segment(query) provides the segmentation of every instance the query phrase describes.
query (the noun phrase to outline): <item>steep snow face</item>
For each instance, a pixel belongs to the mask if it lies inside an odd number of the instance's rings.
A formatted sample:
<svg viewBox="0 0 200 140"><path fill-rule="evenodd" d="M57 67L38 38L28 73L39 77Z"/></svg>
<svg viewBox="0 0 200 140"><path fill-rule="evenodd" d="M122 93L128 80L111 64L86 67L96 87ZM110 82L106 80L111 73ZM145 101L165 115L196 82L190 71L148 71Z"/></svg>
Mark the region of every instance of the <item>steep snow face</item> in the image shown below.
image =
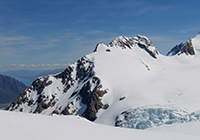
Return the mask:
<svg viewBox="0 0 200 140"><path fill-rule="evenodd" d="M192 43L195 47L195 50L198 51L200 51L200 32L192 39Z"/></svg>
<svg viewBox="0 0 200 140"><path fill-rule="evenodd" d="M200 82L198 75L200 70L199 60L200 62L200 55L195 55L195 57L188 57L185 55L170 57L163 56L157 52L150 40L143 36L138 36L133 39L125 37L120 37L114 40L108 45L101 43L98 44L94 52L85 56L70 66L62 73L39 78L14 101L6 110L34 113L49 114L54 110L58 110L60 114L68 115L71 114L79 114L92 121L103 124L133 128L137 128L141 129L159 125L168 122L177 123L181 122L180 120L192 116L197 121L200 108L200 97L198 85ZM143 125L143 121L150 122L147 127ZM156 60L149 52L155 52ZM162 118L161 115L167 115ZM146 110L154 110L149 112ZM177 111L179 115L176 117ZM195 115L191 115L195 112ZM158 113L153 113L157 111Z"/></svg>

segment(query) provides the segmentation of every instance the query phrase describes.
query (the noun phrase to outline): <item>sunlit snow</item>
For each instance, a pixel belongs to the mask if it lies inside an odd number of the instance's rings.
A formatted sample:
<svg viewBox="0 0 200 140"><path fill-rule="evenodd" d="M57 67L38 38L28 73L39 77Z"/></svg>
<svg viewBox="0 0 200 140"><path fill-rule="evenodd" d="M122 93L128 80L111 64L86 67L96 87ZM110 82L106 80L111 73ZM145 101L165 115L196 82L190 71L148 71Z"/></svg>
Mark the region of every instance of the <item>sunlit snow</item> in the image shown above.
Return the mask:
<svg viewBox="0 0 200 140"><path fill-rule="evenodd" d="M92 123L85 119L81 117L77 116L48 116L36 114L29 114L16 112L0 111L0 140L64 140L68 139L73 140L105 140L112 139L116 140L120 140L124 139L129 140L135 139L140 140L180 140L200 140L200 134L196 131L200 129L200 122L193 123L184 125L179 125L167 126L159 129L143 130L120 128ZM179 133L174 133L177 131Z"/></svg>

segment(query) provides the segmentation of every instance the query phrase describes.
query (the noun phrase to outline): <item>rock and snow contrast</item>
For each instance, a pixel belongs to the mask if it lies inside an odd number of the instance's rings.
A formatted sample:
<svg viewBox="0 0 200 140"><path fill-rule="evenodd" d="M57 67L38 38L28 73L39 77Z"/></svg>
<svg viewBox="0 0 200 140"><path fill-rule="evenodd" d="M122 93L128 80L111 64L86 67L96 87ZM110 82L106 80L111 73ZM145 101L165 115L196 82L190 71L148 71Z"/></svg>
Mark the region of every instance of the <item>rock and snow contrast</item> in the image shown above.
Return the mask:
<svg viewBox="0 0 200 140"><path fill-rule="evenodd" d="M191 38L185 43L181 43L178 45L177 45L170 50L167 54L168 56L179 55L183 53L185 53L187 55L195 55L196 50L197 51L200 51L200 31L193 39Z"/></svg>
<svg viewBox="0 0 200 140"><path fill-rule="evenodd" d="M192 122L200 120L200 91L198 87L200 82L199 74L200 68L200 33L198 35L190 39L185 43L178 45L169 52L167 56L160 54L156 47L147 37L139 35L133 38L125 37L120 36L107 45L100 43L97 45L93 53L84 56L76 62L68 67L63 72L45 77L40 77L35 80L30 87L23 91L20 96L9 105L5 110L20 112L32 113L48 115L57 109L60 115L80 115L89 120L97 123L121 127L143 129L169 124L175 124L179 123Z"/></svg>

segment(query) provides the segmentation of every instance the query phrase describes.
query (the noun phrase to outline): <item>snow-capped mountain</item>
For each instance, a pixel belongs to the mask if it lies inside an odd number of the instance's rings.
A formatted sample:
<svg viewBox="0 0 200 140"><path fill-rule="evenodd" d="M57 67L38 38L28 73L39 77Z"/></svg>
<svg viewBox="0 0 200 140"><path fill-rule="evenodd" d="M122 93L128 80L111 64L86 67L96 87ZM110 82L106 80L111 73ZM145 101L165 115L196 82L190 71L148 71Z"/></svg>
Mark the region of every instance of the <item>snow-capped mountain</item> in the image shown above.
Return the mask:
<svg viewBox="0 0 200 140"><path fill-rule="evenodd" d="M138 46L143 49L147 51L152 57L157 58L157 55L159 55L159 52L155 46L151 41L151 40L144 36L138 35L136 37L132 39L133 38L121 36L112 41L108 46L109 47L121 47L123 49L128 49L126 48L132 49L132 47Z"/></svg>
<svg viewBox="0 0 200 140"><path fill-rule="evenodd" d="M66 115L75 114L81 115L90 120L98 123L123 127L143 129L164 124L180 123L200 120L200 97L198 85L200 82L198 75L200 68L199 62L200 56L198 49L200 49L200 36L199 34L189 42L189 47L194 47L195 55L189 57L186 55L177 55L173 57L168 57L159 53L155 46L147 37L139 35L133 38L125 37L120 36L107 45L100 43L97 45L93 53L86 55L70 66L61 73L44 77L40 77L34 81L32 85L28 88L14 101L6 109L12 111L34 113L38 113L47 115L51 114L54 110L58 110L60 114ZM188 46L184 44L183 46Z"/></svg>
<svg viewBox="0 0 200 140"><path fill-rule="evenodd" d="M181 43L178 45L177 45L170 50L167 54L167 56L179 55L185 53L187 55L195 55L195 52L200 50L200 32L193 38L189 38L189 40L185 43Z"/></svg>

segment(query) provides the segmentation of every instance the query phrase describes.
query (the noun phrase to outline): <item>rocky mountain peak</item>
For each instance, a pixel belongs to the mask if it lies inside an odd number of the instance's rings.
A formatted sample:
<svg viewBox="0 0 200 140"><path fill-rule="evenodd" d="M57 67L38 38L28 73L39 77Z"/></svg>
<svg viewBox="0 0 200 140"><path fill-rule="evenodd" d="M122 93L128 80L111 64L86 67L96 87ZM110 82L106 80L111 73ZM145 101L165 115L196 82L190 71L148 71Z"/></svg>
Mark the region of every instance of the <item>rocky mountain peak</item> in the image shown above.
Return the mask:
<svg viewBox="0 0 200 140"><path fill-rule="evenodd" d="M103 48L107 48L108 46L101 42L99 42L96 46L94 51L92 52L97 52L99 50Z"/></svg>
<svg viewBox="0 0 200 140"><path fill-rule="evenodd" d="M119 47L123 49L132 49L132 48L137 46L138 47L142 48L143 49L150 54L153 58L157 58L157 56L159 53L159 52L155 46L152 42L151 40L144 36L138 35L137 36L133 38L122 36L120 36L112 41L113 42L109 43L108 47Z"/></svg>
<svg viewBox="0 0 200 140"><path fill-rule="evenodd" d="M195 51L193 50L195 50L192 43L192 38L188 38L190 39L185 43L181 43L178 45L177 45L170 50L167 54L167 56L179 55L183 54L190 55L195 55Z"/></svg>
<svg viewBox="0 0 200 140"><path fill-rule="evenodd" d="M157 55L159 55L159 52L156 47L152 42L152 41L145 36L138 35L134 38L134 42L141 48L148 52L153 58L157 58Z"/></svg>
<svg viewBox="0 0 200 140"><path fill-rule="evenodd" d="M185 53L187 55L195 55L194 46L193 48L192 39L191 37L181 49L180 53L177 55L183 54L181 53Z"/></svg>
<svg viewBox="0 0 200 140"><path fill-rule="evenodd" d="M109 44L108 46L111 47L121 47L122 49L126 49L127 48L131 49L134 44L134 42L132 38L123 36L119 36L119 37L115 39L110 43Z"/></svg>

